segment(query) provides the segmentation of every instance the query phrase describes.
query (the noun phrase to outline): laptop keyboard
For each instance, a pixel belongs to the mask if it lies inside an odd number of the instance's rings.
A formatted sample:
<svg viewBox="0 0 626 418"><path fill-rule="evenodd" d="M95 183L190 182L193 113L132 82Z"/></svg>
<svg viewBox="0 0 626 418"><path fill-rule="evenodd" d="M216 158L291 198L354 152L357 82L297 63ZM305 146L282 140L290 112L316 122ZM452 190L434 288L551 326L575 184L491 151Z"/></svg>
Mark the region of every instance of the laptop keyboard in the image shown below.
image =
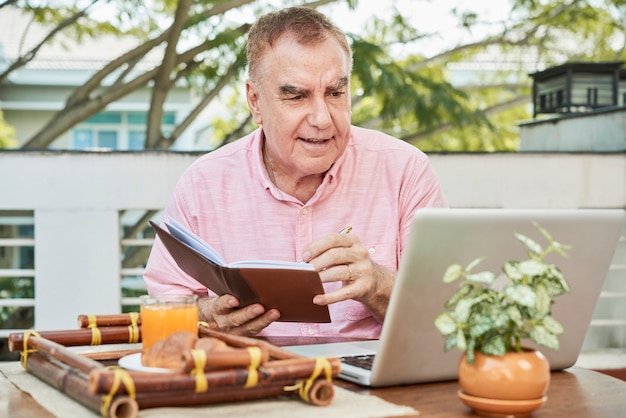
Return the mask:
<svg viewBox="0 0 626 418"><path fill-rule="evenodd" d="M339 357L343 363L362 368L367 370L371 370L372 366L375 356L375 354L371 354L367 355L363 355L347 356Z"/></svg>

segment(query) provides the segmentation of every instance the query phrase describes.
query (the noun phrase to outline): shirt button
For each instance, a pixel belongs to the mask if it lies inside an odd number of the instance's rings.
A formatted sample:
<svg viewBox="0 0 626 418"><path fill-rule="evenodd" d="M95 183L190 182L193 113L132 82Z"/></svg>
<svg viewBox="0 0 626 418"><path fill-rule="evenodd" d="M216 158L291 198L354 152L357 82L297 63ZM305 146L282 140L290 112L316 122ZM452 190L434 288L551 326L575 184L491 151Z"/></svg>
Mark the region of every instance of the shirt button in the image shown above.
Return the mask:
<svg viewBox="0 0 626 418"><path fill-rule="evenodd" d="M368 249L368 253L371 255L375 254L376 253L376 249L372 247Z"/></svg>
<svg viewBox="0 0 626 418"><path fill-rule="evenodd" d="M308 209L306 208L305 208L302 210L302 214L305 215L309 214L308 213Z"/></svg>
<svg viewBox="0 0 626 418"><path fill-rule="evenodd" d="M308 328L308 333L309 335L313 335L315 334L315 330L312 328Z"/></svg>

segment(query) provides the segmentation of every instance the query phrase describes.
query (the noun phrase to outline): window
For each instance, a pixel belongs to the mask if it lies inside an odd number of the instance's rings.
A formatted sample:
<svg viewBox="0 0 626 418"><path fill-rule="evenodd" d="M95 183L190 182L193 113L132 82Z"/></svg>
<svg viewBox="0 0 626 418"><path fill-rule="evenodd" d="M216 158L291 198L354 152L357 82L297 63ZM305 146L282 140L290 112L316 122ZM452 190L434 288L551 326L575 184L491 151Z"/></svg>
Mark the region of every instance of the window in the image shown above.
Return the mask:
<svg viewBox="0 0 626 418"><path fill-rule="evenodd" d="M141 150L145 148L145 131L141 130L142 131L136 130L129 131L129 135L128 150Z"/></svg>
<svg viewBox="0 0 626 418"><path fill-rule="evenodd" d="M12 211L0 211L0 329L0 338L6 338L11 329L27 329L33 327L34 309L34 289L35 285L34 268L35 236L33 212L28 210ZM0 355L4 356L5 354L0 349Z"/></svg>
<svg viewBox="0 0 626 418"><path fill-rule="evenodd" d="M93 133L91 130L81 129L74 130L73 145L73 149L84 149L93 147Z"/></svg>
<svg viewBox="0 0 626 418"><path fill-rule="evenodd" d="M116 149L117 147L117 143L118 133L114 131L98 131L98 142L97 146L105 148Z"/></svg>
<svg viewBox="0 0 626 418"><path fill-rule="evenodd" d="M93 116L77 126L74 130L72 148L77 149L104 148L115 150L140 150L145 149L147 112L104 112ZM162 120L162 129L165 134L172 131L175 124L176 116L174 112L164 112Z"/></svg>

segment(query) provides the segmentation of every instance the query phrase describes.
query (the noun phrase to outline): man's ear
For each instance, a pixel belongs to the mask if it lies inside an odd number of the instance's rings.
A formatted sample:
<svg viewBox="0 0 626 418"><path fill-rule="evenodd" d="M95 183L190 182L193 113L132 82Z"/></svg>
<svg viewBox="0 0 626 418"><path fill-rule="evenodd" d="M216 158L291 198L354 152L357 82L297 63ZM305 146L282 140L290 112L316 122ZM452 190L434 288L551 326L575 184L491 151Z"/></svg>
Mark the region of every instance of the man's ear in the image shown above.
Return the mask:
<svg viewBox="0 0 626 418"><path fill-rule="evenodd" d="M262 122L262 118L259 105L259 93L257 88L253 82L247 79L246 84L246 98L255 123L261 126Z"/></svg>

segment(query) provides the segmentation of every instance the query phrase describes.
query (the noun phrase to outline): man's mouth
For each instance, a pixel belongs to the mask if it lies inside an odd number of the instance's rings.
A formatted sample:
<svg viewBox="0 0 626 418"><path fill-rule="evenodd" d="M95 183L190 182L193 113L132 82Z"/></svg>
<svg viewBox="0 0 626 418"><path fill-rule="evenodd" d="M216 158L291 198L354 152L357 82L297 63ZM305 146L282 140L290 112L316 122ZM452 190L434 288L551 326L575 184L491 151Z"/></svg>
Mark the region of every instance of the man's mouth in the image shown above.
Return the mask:
<svg viewBox="0 0 626 418"><path fill-rule="evenodd" d="M308 143L322 143L328 141L328 139L324 138L323 139L309 138L298 137L298 139Z"/></svg>

